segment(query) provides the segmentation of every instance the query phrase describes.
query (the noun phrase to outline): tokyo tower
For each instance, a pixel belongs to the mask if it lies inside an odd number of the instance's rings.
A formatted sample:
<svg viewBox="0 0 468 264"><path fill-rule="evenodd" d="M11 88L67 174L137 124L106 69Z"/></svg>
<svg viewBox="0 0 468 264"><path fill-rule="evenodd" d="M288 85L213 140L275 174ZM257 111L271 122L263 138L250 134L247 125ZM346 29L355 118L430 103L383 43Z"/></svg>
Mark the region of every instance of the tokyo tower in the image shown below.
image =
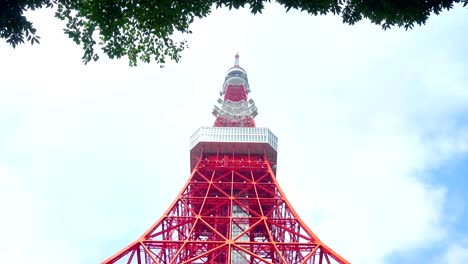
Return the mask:
<svg viewBox="0 0 468 264"><path fill-rule="evenodd" d="M199 264L258 264L262 263L313 264L345 264L349 263L320 240L299 217L287 199L276 179L277 149L277 137L267 128L257 128L253 119L257 114L257 109L252 99L247 99L250 89L246 72L239 64L239 55L235 56L235 65L228 70L220 94L222 98L218 99L219 106L214 107L213 113L216 117L213 127L201 127L191 136L190 163L191 175L181 191L163 215L145 232L135 241L101 263L144 264L178 264L182 263Z"/></svg>

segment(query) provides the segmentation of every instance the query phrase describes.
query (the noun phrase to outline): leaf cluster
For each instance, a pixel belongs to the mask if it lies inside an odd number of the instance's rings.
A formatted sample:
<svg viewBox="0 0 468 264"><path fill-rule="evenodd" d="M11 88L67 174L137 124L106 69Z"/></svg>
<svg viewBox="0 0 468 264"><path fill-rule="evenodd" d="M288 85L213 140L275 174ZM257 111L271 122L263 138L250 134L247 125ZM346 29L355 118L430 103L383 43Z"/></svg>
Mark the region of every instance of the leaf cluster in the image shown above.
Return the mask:
<svg viewBox="0 0 468 264"><path fill-rule="evenodd" d="M182 52L187 45L185 40L174 41L175 33L187 34L192 32L188 28L195 18L201 18L206 16L210 13L211 1L197 0L188 1L184 0L161 0L157 1L149 0L71 0L69 1L61 1L58 5L56 16L62 20L66 21L65 33L78 44L83 46L84 52L83 61L86 63L92 60L96 60L100 57L95 51L95 45L101 47L103 52L111 58L119 58L127 55L131 66L135 66L138 61L149 62L153 59L160 65L164 65L166 58L179 62Z"/></svg>
<svg viewBox="0 0 468 264"><path fill-rule="evenodd" d="M381 0L377 1L369 0L352 0L350 1L342 1L346 3L341 11L341 15L344 23L352 25L364 18L369 19L373 24L381 25L384 30L394 26L406 28L406 30L411 29L416 25L424 25L432 14L438 15L444 10L449 10L453 8L454 4L462 3L464 7L468 4L468 0Z"/></svg>
<svg viewBox="0 0 468 264"><path fill-rule="evenodd" d="M25 39L32 44L39 43L39 36L36 35L36 28L34 28L32 23L25 17L24 12L27 10L33 10L44 7L52 7L53 5L52 0L0 0L0 38L2 38L14 48L18 45L24 43Z"/></svg>
<svg viewBox="0 0 468 264"><path fill-rule="evenodd" d="M0 0L0 37L4 39L14 47L26 40L32 43L39 42L36 30L24 15L24 11L44 7L57 6L56 17L66 22L64 33L84 48L84 54L82 58L85 63L100 59L95 47L99 47L109 58L120 58L127 55L131 66L136 66L138 61L149 62L153 60L163 67L167 59L179 61L181 57L181 53L187 46L187 42L183 40L176 40L179 35L190 34L190 25L195 19L209 16L212 7L234 9L248 7L253 14L261 13L270 0ZM321 15L332 14L341 16L344 23L352 25L363 19L367 19L385 29L395 26L410 29L417 25L423 25L433 13L437 15L444 10L450 10L454 4L461 3L466 7L468 0L277 0L287 11L294 9L302 11L312 15Z"/></svg>

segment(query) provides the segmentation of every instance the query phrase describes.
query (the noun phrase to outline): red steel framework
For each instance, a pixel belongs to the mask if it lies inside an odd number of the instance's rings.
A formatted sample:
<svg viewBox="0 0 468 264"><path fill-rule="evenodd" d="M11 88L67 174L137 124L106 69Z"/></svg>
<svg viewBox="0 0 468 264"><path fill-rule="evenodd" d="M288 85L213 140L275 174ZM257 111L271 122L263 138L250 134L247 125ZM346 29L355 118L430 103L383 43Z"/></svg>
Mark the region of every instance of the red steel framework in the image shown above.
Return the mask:
<svg viewBox="0 0 468 264"><path fill-rule="evenodd" d="M239 55L236 55L236 63L228 72L221 94L225 98L218 100L222 107L215 107L214 113L217 117L213 128L202 128L192 136L191 161L191 176L175 200L159 220L134 242L102 263L174 264L185 263L237 264L272 263L345 264L349 263L325 244L307 227L294 210L277 182L275 173L276 163L276 138L267 128L256 128L253 119L256 114L256 108L252 100L246 100L249 89L246 73L238 64Z"/></svg>

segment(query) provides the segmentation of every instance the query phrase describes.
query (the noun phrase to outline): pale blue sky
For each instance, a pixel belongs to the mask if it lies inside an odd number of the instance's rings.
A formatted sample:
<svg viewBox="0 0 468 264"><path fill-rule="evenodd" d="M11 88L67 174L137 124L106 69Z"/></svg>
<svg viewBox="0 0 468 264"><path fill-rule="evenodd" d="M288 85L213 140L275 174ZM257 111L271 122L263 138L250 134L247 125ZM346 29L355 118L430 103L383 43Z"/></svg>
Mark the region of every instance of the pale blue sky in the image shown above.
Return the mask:
<svg viewBox="0 0 468 264"><path fill-rule="evenodd" d="M239 51L241 66L247 70L253 98L259 109L256 125L269 127L279 137L278 180L302 218L319 237L351 262L367 264L443 263L454 264L468 263L467 163L468 159L468 55L466 49L468 26L467 10L460 7L429 20L426 26L407 31L396 29L385 31L364 21L353 26L343 25L338 17L313 17L293 11L286 14L283 9L272 4L259 16L251 16L247 10L234 11L220 10L193 25L193 34L188 36L189 46L179 64L170 63L163 69L153 64L129 68L126 60L116 61L103 60L85 66L81 64L81 49L62 34L60 23L47 12L33 13L42 41L40 45L24 45L14 50L0 42L0 202L0 258L10 263L98 263L134 240L162 215L189 177L189 136L200 126L213 124L214 118L211 114L227 69L234 64L233 55Z"/></svg>

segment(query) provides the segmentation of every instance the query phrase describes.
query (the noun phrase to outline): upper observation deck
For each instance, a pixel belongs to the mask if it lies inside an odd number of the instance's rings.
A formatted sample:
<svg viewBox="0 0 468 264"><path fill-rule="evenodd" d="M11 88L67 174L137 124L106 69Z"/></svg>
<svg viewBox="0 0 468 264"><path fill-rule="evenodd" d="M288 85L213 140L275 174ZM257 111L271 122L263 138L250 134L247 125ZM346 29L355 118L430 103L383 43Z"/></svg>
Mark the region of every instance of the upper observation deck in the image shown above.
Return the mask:
<svg viewBox="0 0 468 264"><path fill-rule="evenodd" d="M269 162L273 167L277 162L277 157L278 139L268 128L246 127L201 127L190 137L190 155L191 159L190 164L192 171L202 154L242 155L265 155Z"/></svg>

